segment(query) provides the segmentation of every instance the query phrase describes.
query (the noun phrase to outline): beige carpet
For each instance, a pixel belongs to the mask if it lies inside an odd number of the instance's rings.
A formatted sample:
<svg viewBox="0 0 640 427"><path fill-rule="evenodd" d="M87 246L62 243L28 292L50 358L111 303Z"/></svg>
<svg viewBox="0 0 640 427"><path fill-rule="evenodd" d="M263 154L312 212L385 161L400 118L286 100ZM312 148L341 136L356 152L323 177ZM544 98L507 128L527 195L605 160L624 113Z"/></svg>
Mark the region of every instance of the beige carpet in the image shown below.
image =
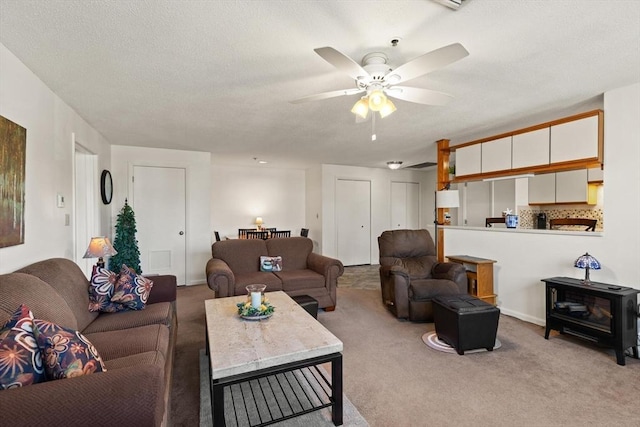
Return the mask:
<svg viewBox="0 0 640 427"><path fill-rule="evenodd" d="M456 425L497 426L575 426L594 425L637 426L640 390L640 360L626 357L626 366L617 366L613 350L602 348L575 338L552 333L550 340L544 340L544 328L501 315L498 336L502 346L492 352L459 355L440 352L427 347L421 339L423 334L433 330L433 324L417 324L397 320L383 307L379 290L374 291L377 269L362 267L368 280L359 280L350 266L347 275L350 285L339 281L337 309L333 312L320 311L318 319L344 343L344 392L371 426L451 426ZM172 394L172 426L197 426L199 422L199 349L204 346L204 315L203 300L213 297L213 293L205 286L192 286L178 290L178 338Z"/></svg>

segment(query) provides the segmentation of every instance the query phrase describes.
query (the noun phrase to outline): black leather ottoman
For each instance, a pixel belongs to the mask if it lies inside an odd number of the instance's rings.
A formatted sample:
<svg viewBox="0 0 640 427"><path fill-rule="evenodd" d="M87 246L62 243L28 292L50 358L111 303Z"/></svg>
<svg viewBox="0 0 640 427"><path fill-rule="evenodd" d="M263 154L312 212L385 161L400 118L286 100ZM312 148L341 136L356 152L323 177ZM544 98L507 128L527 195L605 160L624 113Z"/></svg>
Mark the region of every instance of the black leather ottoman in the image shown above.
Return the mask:
<svg viewBox="0 0 640 427"><path fill-rule="evenodd" d="M458 354L463 355L464 351L482 348L492 351L495 344L500 312L498 308L471 295L463 294L459 295L447 295L434 298L433 305L435 329L438 338L455 348Z"/></svg>
<svg viewBox="0 0 640 427"><path fill-rule="evenodd" d="M298 296L295 296L291 298L308 312L312 316L317 319L318 307L318 301L311 297L307 295L302 295Z"/></svg>

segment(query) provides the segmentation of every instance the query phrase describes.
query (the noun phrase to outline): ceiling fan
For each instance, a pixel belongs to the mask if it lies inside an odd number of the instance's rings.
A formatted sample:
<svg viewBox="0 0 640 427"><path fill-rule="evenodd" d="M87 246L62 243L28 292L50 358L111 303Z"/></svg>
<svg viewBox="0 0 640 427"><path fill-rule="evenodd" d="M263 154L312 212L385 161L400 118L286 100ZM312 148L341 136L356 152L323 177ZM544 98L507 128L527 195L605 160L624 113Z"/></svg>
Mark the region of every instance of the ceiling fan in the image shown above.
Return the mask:
<svg viewBox="0 0 640 427"><path fill-rule="evenodd" d="M293 103L300 103L325 99L347 95L365 94L354 106L351 111L364 119L368 114L369 110L378 112L383 119L397 109L388 97L421 104L432 105L444 105L451 99L452 95L427 89L403 86L397 85L433 71L444 67L469 55L468 51L458 42L427 53L394 69L389 66L387 56L381 52L373 52L363 56L362 65L332 47L325 47L313 49L316 53L339 70L355 79L356 88L331 91L307 96L291 101Z"/></svg>

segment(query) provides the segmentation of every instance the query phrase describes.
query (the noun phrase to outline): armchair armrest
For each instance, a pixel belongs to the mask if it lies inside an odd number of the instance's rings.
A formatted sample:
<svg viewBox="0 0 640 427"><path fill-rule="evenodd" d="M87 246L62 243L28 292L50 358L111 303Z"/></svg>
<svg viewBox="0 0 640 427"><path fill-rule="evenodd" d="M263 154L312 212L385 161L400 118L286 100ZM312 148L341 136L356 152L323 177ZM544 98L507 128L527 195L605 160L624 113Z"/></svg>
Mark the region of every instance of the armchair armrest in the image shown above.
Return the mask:
<svg viewBox="0 0 640 427"><path fill-rule="evenodd" d="M150 293L147 303L150 304L161 302L172 302L176 300L177 288L177 283L176 276L172 275L159 275L155 276L145 276L154 283Z"/></svg>
<svg viewBox="0 0 640 427"><path fill-rule="evenodd" d="M382 297L383 303L388 306L390 310L400 318L409 318L409 292L410 278L409 273L402 265L385 265L380 267L379 273L380 273Z"/></svg>
<svg viewBox="0 0 640 427"><path fill-rule="evenodd" d="M211 258L207 263L205 272L208 286L214 291L216 292L216 297L228 297L234 295L235 276L227 263L220 259L215 258Z"/></svg>
<svg viewBox="0 0 640 427"><path fill-rule="evenodd" d="M164 373L162 367L155 365L138 365L77 377L51 381L8 390L0 391L0 425L13 426L32 426L42 424L44 419L50 425L106 427L116 425L159 426L162 422L164 410ZM96 404L100 407L98 414Z"/></svg>
<svg viewBox="0 0 640 427"><path fill-rule="evenodd" d="M458 286L460 293L467 293L468 289L467 284L466 268L461 264L452 262L435 263L432 269L432 276L437 279L446 279L455 282Z"/></svg>

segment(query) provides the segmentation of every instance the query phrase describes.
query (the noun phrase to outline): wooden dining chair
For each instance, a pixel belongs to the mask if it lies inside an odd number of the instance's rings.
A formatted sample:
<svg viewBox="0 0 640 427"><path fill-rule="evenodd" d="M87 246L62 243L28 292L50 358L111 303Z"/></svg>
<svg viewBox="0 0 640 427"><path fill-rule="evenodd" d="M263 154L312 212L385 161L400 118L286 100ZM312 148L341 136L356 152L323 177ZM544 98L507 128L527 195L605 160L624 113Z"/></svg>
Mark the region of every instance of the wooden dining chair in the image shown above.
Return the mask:
<svg viewBox="0 0 640 427"><path fill-rule="evenodd" d="M238 229L238 238L242 239L246 239L247 237L247 232L250 231L256 231L255 229L251 229L241 228L242 229Z"/></svg>
<svg viewBox="0 0 640 427"><path fill-rule="evenodd" d="M597 220L593 219L579 218L562 218L558 219L550 219L550 229L554 229L554 227L565 226L586 226L585 231L594 231L597 224Z"/></svg>
<svg viewBox="0 0 640 427"><path fill-rule="evenodd" d="M309 229L307 228L302 228L301 231L300 236L303 237L308 237Z"/></svg>
<svg viewBox="0 0 640 427"><path fill-rule="evenodd" d="M261 239L266 240L268 237L268 232L266 231L250 230L246 231L246 239Z"/></svg>
<svg viewBox="0 0 640 427"><path fill-rule="evenodd" d="M280 238L291 237L291 231L289 230L278 230L280 231L275 231L271 232L271 238Z"/></svg>
<svg viewBox="0 0 640 427"><path fill-rule="evenodd" d="M214 231L215 239L216 241L220 241L220 239L221 241L220 236L218 231Z"/></svg>

